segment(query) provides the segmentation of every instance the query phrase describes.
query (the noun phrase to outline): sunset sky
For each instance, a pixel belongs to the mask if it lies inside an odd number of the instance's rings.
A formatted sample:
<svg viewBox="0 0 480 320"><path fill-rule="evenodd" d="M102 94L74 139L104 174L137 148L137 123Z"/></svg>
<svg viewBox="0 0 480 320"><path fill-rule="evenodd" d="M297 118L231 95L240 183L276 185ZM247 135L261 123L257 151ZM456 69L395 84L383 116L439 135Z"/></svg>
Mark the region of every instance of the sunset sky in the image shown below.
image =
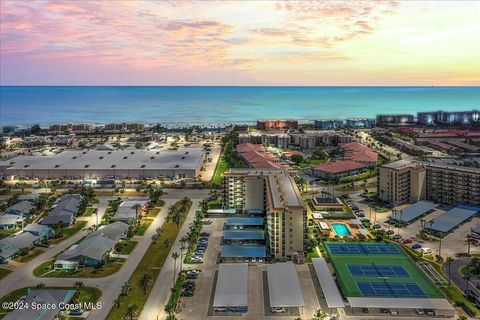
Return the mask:
<svg viewBox="0 0 480 320"><path fill-rule="evenodd" d="M387 1L383 2L363 1L234 1L230 2L198 1L194 2L158 1L1 1L0 56L1 85L480 85L480 1Z"/></svg>

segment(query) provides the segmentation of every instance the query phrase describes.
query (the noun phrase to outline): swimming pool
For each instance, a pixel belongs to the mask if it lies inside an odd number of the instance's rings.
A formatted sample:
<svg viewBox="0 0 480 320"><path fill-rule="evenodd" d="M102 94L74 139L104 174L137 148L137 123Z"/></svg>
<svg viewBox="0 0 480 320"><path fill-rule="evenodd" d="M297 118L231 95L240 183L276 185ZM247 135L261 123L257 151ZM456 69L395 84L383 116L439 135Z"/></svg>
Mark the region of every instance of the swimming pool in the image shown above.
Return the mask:
<svg viewBox="0 0 480 320"><path fill-rule="evenodd" d="M336 235L339 236L350 236L351 234L349 230L345 224L338 223L336 224L332 224L332 226Z"/></svg>

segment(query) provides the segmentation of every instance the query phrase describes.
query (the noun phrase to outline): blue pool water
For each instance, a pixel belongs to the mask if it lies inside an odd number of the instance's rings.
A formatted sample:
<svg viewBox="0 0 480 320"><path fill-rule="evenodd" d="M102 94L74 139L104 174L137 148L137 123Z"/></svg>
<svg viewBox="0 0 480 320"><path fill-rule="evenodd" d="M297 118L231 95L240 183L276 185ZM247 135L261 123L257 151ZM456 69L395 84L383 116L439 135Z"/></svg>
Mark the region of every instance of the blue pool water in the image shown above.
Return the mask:
<svg viewBox="0 0 480 320"><path fill-rule="evenodd" d="M341 236L347 236L352 235L345 224L332 224L332 226L336 235Z"/></svg>

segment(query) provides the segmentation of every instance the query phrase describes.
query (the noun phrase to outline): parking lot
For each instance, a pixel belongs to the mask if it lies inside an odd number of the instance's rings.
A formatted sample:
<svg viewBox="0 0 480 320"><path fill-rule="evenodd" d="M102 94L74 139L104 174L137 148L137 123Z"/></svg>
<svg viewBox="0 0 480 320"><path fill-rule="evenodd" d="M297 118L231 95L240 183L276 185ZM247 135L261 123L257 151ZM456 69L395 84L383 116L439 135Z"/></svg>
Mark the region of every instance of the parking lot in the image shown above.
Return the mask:
<svg viewBox="0 0 480 320"><path fill-rule="evenodd" d="M220 241L223 234L223 225L226 218L211 218L213 224L204 226L204 231L210 232L209 243L204 256L204 263L200 264L188 264L184 265L184 269L200 269L201 271L198 277L195 281L196 285L195 291L193 297L181 297L180 304L183 311L177 315L178 319L192 320L209 319L227 320L242 319L271 319L272 315L284 319L294 319L299 316L306 317L311 317L320 306L315 289L313 280L308 265L296 265L298 275L306 307L284 313L271 313L268 301L268 285L265 290L264 272L266 278L266 265L261 263L250 263L248 271L248 312L244 314L239 313L215 312L212 306L215 292L215 286L216 276L218 272L218 259L220 251Z"/></svg>

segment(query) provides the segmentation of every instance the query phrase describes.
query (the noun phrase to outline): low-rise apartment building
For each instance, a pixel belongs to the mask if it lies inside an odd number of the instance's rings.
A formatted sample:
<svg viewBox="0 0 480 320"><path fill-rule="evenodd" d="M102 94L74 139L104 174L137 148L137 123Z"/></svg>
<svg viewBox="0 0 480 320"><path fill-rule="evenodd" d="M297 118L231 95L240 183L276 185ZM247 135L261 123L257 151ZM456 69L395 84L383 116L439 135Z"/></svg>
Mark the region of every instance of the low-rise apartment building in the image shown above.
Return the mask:
<svg viewBox="0 0 480 320"><path fill-rule="evenodd" d="M88 133L92 131L92 126L91 124L81 123L76 124L74 123L71 123L67 124L52 124L49 128L49 132L52 133L75 132L73 133Z"/></svg>
<svg viewBox="0 0 480 320"><path fill-rule="evenodd" d="M239 212L260 211L265 214L266 224L268 235L268 244L270 256L275 259L292 259L297 255L303 256L306 220L306 208L301 198L300 193L293 178L283 170L241 169L231 169L223 174L223 209L235 209Z"/></svg>
<svg viewBox="0 0 480 320"><path fill-rule="evenodd" d="M104 131L107 132L113 133L118 132L142 132L146 129L143 123L135 122L124 122L122 123L110 123L105 125L104 127Z"/></svg>
<svg viewBox="0 0 480 320"><path fill-rule="evenodd" d="M438 203L453 205L465 204L479 206L480 204L480 169L434 163L401 160L378 167L378 192L381 199L396 206L410 202L414 202L422 200L428 200Z"/></svg>

